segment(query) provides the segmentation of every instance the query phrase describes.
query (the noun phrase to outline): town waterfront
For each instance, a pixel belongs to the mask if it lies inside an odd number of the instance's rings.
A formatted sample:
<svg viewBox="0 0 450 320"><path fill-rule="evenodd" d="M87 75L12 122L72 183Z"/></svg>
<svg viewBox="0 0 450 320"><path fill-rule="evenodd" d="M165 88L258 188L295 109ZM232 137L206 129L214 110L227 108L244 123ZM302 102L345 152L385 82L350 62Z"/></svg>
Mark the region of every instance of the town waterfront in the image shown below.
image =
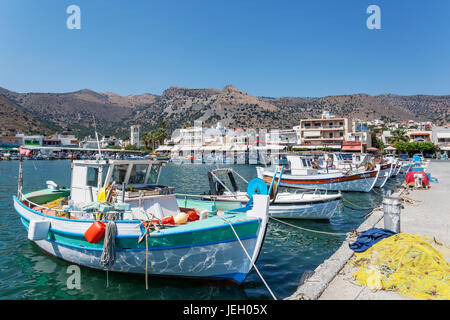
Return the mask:
<svg viewBox="0 0 450 320"><path fill-rule="evenodd" d="M17 194L18 161L1 161L0 166L0 175L3 179L0 189L0 233L2 240L0 247L0 269L0 299L196 299L200 300L215 299L271 299L270 295L255 271L251 271L242 285L225 285L221 282L159 278L150 278L148 291L145 290L144 277L109 273L109 287L107 288L106 273L87 269L81 267L81 289L68 289L67 280L70 275L66 272L69 264L45 253L29 240L12 203L12 196ZM297 288L302 274L308 270L313 270L340 247L345 237L315 233L295 229L271 220L268 227L267 233L257 266L274 293L280 299L291 295ZM344 193L338 210L330 221L288 221L304 228L335 233L345 233L357 228L371 210L357 207L372 208L380 206L384 194L402 182L403 175L391 178L383 189L376 189L368 193ZM160 184L176 187L176 193L198 194L208 191L207 172L218 165L206 165L186 164L182 165L168 164L162 170ZM70 187L70 160L42 161L28 160L23 163L25 193L45 187L45 181L52 180L63 186ZM250 179L256 176L255 166L239 165L219 165L220 167L231 166L245 178Z"/></svg>

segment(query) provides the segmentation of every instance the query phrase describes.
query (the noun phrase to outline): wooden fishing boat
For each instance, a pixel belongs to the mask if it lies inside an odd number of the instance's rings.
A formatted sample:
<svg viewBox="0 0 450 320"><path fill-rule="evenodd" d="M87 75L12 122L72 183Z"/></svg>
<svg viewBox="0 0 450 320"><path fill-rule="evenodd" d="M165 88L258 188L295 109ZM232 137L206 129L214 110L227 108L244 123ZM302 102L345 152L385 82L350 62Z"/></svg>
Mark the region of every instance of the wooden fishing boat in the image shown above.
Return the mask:
<svg viewBox="0 0 450 320"><path fill-rule="evenodd" d="M375 184L374 187L381 188L385 185L387 181L391 176L393 168L393 163L385 163L383 164L379 164L380 168L380 172L377 179Z"/></svg>
<svg viewBox="0 0 450 320"><path fill-rule="evenodd" d="M380 172L380 167L378 164L375 170L356 172L345 172L338 170L331 170L328 172L319 169L313 168L312 163L313 159L299 156L286 156L290 169L285 171L278 185L291 188L312 189L320 189L338 191L350 191L369 192L374 187ZM258 177L262 179L272 177L275 169L267 168L257 167Z"/></svg>
<svg viewBox="0 0 450 320"><path fill-rule="evenodd" d="M364 165L375 160L367 154L360 154L338 153L327 154L326 161L332 158L331 163L332 164L327 166L328 171L331 172L339 171L356 173L365 171ZM380 172L375 183L374 187L381 188L385 185L388 179L393 176L396 171L396 161L391 159L386 159L386 161L381 157L377 158L380 165Z"/></svg>
<svg viewBox="0 0 450 320"><path fill-rule="evenodd" d="M277 180L275 179L275 186L272 187L274 191L271 195L269 210L269 216L277 218L302 219L330 219L336 211L341 198L341 193L330 193L319 190L303 190L297 189L296 192L279 191ZM210 189L208 194L196 196L202 199L214 201L217 210L225 210L243 206L249 201L248 192L241 191L236 180L238 180L248 188L252 188L248 181L238 173L231 168L224 168L208 171L208 177ZM266 184L270 184L273 178L267 179ZM224 176L229 178L225 180Z"/></svg>
<svg viewBox="0 0 450 320"><path fill-rule="evenodd" d="M156 276L186 277L228 280L239 283L243 281L258 258L266 231L268 217L269 195L253 194L249 203L244 207L225 211L221 216L202 211L187 212L179 207L172 188L158 185L161 162L154 160L81 160L72 162L72 174L70 190L62 188L48 181L49 188L22 195L20 182L18 195L13 197L14 207L28 233L28 238L49 254L73 264L100 270Z"/></svg>

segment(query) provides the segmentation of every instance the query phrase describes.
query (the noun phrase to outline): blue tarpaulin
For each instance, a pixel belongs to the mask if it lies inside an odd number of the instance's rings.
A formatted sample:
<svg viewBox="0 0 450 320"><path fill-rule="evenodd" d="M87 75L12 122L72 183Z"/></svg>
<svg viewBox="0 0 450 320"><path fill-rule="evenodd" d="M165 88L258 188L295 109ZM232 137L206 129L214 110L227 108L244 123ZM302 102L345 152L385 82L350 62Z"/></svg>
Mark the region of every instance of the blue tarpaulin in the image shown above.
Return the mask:
<svg viewBox="0 0 450 320"><path fill-rule="evenodd" d="M366 250L376 243L385 238L392 236L397 233L391 231L387 229L372 228L365 231L360 234L355 242L349 245L350 249L356 252L362 252Z"/></svg>

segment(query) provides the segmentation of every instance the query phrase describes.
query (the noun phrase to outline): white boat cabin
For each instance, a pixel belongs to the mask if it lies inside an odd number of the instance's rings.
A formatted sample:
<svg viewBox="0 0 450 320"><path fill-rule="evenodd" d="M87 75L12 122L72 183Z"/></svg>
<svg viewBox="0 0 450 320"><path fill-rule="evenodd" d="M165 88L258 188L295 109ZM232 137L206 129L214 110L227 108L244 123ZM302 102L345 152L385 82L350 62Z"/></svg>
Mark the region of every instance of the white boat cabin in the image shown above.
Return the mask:
<svg viewBox="0 0 450 320"><path fill-rule="evenodd" d="M310 175L317 174L317 169L314 169L312 163L313 159L308 157L292 156L286 156L287 162L288 160L290 170L292 175Z"/></svg>
<svg viewBox="0 0 450 320"><path fill-rule="evenodd" d="M92 203L97 201L100 193L105 193L112 189L111 202L128 204L131 211L130 216L123 218L134 219L145 218L144 214L149 208L160 219L177 213L179 208L172 188L164 186L158 185L161 168L163 163L156 160L103 160L99 161L93 160L79 160L72 163L72 172L70 200L75 208L81 208Z"/></svg>
<svg viewBox="0 0 450 320"><path fill-rule="evenodd" d="M360 166L369 160L370 160L368 154L356 153L345 153L338 152L334 153L326 154L324 156L325 161L331 161L328 163L332 163L332 168L343 169L353 169Z"/></svg>

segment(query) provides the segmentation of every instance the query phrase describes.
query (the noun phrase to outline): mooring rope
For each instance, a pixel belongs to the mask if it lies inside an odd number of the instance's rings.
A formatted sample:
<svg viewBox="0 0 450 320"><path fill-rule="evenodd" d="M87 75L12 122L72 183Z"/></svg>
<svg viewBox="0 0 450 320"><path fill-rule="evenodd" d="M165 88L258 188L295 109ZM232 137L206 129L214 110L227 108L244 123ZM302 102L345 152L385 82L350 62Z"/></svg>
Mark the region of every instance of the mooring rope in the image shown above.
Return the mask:
<svg viewBox="0 0 450 320"><path fill-rule="evenodd" d="M344 198L342 198L342 200L348 203L353 205L359 209L368 210L372 210L378 207L365 207L359 206L359 205Z"/></svg>
<svg viewBox="0 0 450 320"><path fill-rule="evenodd" d="M145 276L145 280L146 290L148 290L148 262L149 258L148 241L148 232L147 228L145 232L146 248L146 263Z"/></svg>
<svg viewBox="0 0 450 320"><path fill-rule="evenodd" d="M288 223L280 220L273 217L269 217L269 218L274 220L280 223L285 224L292 227L303 230L311 232L325 234L339 236L347 235L347 233L337 233L327 232L315 230L304 228Z"/></svg>
<svg viewBox="0 0 450 320"><path fill-rule="evenodd" d="M261 274L256 266L253 262L251 258L240 239L233 226L231 222L227 219L221 216L220 217L229 224L237 239L248 258L251 264L255 269L261 279L268 290L272 296L274 300L277 300L276 296L274 294Z"/></svg>

